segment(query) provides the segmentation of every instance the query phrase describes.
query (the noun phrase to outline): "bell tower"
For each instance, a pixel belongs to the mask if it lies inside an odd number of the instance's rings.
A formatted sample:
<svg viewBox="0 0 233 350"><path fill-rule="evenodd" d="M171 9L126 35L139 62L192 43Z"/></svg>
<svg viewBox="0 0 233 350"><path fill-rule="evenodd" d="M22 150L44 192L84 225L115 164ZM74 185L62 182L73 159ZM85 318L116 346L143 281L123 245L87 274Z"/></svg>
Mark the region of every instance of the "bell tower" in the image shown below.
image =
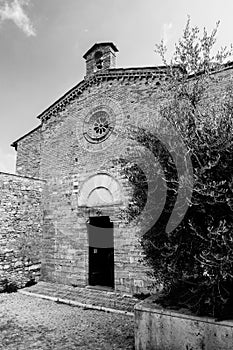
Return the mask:
<svg viewBox="0 0 233 350"><path fill-rule="evenodd" d="M101 43L96 43L85 53L83 57L86 61L86 76L92 75L93 74L110 68L114 68L116 65L116 52L118 52L118 50L116 46L111 42L105 42Z"/></svg>

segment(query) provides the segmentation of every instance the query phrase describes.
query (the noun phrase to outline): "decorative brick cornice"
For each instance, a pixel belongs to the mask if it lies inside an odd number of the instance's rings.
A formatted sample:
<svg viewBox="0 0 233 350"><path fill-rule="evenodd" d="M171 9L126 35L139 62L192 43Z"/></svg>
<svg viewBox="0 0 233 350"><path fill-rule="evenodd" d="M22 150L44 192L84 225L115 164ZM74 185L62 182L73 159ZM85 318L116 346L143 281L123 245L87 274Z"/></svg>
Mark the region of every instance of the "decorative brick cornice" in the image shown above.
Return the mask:
<svg viewBox="0 0 233 350"><path fill-rule="evenodd" d="M166 75L167 69L164 67L145 67L141 68L119 68L109 69L103 72L96 73L83 80L75 86L53 104L49 107L37 117L43 122L47 120L52 116L64 110L68 104L82 94L84 90L94 85L104 81L115 80L124 81L128 80L130 82L143 79L150 80L159 80L163 79Z"/></svg>
<svg viewBox="0 0 233 350"><path fill-rule="evenodd" d="M82 94L84 90L91 86L98 84L103 81L115 80L122 81L128 81L132 83L134 81L145 79L149 82L155 80L158 85L160 80L166 79L167 72L168 68L164 66L158 66L154 67L116 68L108 69L105 71L99 72L84 78L83 80L71 89L64 95L56 101L39 115L38 116L42 123L47 120L52 116L55 115L65 109L68 104ZM230 62L224 65L223 65L221 69L212 73L213 74L219 73L226 70L232 70L233 66L233 62ZM37 128L18 139L12 145L14 148L17 144L17 142L32 132L36 131ZM42 126L40 125L38 128Z"/></svg>

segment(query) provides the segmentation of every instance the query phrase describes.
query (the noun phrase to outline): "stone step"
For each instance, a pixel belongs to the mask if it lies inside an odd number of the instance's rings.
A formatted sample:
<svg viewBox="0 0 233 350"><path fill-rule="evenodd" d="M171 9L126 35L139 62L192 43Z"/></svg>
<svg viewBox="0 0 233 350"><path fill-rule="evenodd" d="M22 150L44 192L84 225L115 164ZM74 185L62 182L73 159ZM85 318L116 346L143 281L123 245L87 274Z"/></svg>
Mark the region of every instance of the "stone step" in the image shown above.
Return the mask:
<svg viewBox="0 0 233 350"><path fill-rule="evenodd" d="M129 295L124 294L115 292L112 290L104 290L101 288L96 289L88 287L75 287L54 283L50 283L41 281L34 285L18 290L19 293L50 300L71 305L76 306L110 312L122 313L133 317L134 305L139 302L139 300Z"/></svg>

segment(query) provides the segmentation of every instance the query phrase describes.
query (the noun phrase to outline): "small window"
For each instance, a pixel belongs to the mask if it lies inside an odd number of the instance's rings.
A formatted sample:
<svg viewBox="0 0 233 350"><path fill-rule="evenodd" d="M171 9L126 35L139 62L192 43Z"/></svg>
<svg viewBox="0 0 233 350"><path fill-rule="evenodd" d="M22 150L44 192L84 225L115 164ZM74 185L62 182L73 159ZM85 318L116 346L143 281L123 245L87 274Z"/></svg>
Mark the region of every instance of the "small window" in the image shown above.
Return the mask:
<svg viewBox="0 0 233 350"><path fill-rule="evenodd" d="M96 51L95 56L94 54L95 60L95 61L97 69L102 69L103 65L103 55L102 51Z"/></svg>

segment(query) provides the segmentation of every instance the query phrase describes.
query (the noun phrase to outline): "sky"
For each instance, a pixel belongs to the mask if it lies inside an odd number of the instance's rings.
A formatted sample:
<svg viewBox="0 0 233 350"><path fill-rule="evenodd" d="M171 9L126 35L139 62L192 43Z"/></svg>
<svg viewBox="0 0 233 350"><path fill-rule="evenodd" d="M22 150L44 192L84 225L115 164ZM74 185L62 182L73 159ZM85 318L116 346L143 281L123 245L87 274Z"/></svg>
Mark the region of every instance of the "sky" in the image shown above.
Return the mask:
<svg viewBox="0 0 233 350"><path fill-rule="evenodd" d="M230 45L233 41L233 24L232 20L233 6L232 0L137 0L0 0L0 171L14 173L16 152L9 144L39 125L39 121L36 117L67 91L83 79L85 72L85 62L82 56L95 42L112 41L119 50L117 61L117 67L132 67L161 65L161 61L154 51L156 43L164 39L168 48L168 54L172 53L175 43L181 37L188 15L191 17L191 24L196 25L201 29L205 27L209 30L213 29L217 21L221 20L217 36L217 46Z"/></svg>

